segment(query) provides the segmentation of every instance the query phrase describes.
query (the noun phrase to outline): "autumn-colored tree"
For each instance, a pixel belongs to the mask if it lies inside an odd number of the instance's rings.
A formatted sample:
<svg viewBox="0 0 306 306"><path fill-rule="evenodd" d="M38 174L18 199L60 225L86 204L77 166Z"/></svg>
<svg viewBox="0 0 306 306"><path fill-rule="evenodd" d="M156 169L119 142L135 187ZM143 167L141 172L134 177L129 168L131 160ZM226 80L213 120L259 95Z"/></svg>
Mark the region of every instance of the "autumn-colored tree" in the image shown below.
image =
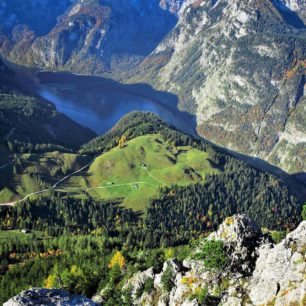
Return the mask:
<svg viewBox="0 0 306 306"><path fill-rule="evenodd" d="M117 265L122 269L125 267L126 263L126 261L124 257L120 251L117 251L113 256L108 266L111 269Z"/></svg>
<svg viewBox="0 0 306 306"><path fill-rule="evenodd" d="M124 135L122 135L119 141L118 148L123 148L124 147L127 140L126 136Z"/></svg>
<svg viewBox="0 0 306 306"><path fill-rule="evenodd" d="M48 289L54 288L55 287L56 279L56 275L54 274L50 274L46 280L44 282L44 287Z"/></svg>
<svg viewBox="0 0 306 306"><path fill-rule="evenodd" d="M165 256L165 259L168 260L174 258L175 254L175 252L173 248L167 248L167 250L166 248L164 252Z"/></svg>

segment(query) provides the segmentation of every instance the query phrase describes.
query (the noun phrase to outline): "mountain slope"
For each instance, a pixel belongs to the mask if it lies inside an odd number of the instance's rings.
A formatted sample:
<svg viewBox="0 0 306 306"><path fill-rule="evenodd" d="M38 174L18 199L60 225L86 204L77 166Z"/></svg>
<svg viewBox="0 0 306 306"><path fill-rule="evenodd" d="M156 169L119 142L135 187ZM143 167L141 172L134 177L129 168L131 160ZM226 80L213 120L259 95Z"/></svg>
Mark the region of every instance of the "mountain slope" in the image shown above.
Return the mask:
<svg viewBox="0 0 306 306"><path fill-rule="evenodd" d="M105 75L126 82L146 82L158 88L178 95L181 108L197 115L198 130L201 135L218 144L243 153L263 159L291 173L303 173L306 169L305 157L306 147L305 104L306 36L305 25L306 3L301 0L233 0L206 1L202 0L174 1L170 0L126 1L100 1L96 0L72 1L67 0L55 7L53 12L42 11L47 17L40 32L34 19L41 20L42 15L34 15L27 19L19 17L25 9L32 8L22 6L17 11L16 18L11 17L15 2L6 1L1 13L6 16L0 42L0 52L15 62L31 66L56 70L67 70L80 73ZM27 4L43 2L39 0Z"/></svg>
<svg viewBox="0 0 306 306"><path fill-rule="evenodd" d="M54 106L33 96L23 89L14 73L0 60L0 141L5 142L9 141L13 147L15 142L18 147L24 147L25 152L29 146L33 148L37 145L39 146L48 144L57 145L68 148L76 148L88 141L95 136L95 133L86 128L82 127L75 123L65 116L57 112Z"/></svg>
<svg viewBox="0 0 306 306"><path fill-rule="evenodd" d="M29 198L50 197L51 193L56 192L63 198L97 200L118 201L125 207L138 211L146 211L149 218L146 226L162 233L166 229L175 234L178 240L184 237L190 222L199 230L211 226L215 227L221 219L238 211L247 213L263 226L282 228L298 223L301 207L300 198L294 195L303 191L303 186L296 184L293 189L290 183L292 178L288 177L282 182L279 178L256 169L207 143L176 130L151 113L133 113L124 117L114 128L104 135L98 137L82 147L79 154L70 154L58 148L59 152L51 148L46 153L35 152L31 154L16 154L10 164L1 171L0 202L5 203L22 199L21 206ZM206 214L218 216L210 220L210 225L202 220ZM185 213L187 205L190 213L187 217ZM178 216L173 220L173 215L176 210ZM162 234L168 237L167 233Z"/></svg>
<svg viewBox="0 0 306 306"><path fill-rule="evenodd" d="M154 83L156 87L176 93L180 98L180 105L182 109L193 112L197 115L198 129L199 133L212 141L231 149L262 158L292 173L305 171L306 131L305 120L300 117L305 115L306 31L301 19L295 23L287 7L287 15L280 8L280 4L266 0L260 1L231 1L222 0L214 2L204 1L193 1L191 5L181 11L179 23L135 73L134 82L143 78ZM305 9L305 3L300 3L301 10ZM163 57L163 62L155 62Z"/></svg>
<svg viewBox="0 0 306 306"><path fill-rule="evenodd" d="M56 9L51 13L40 10L36 7L31 8L40 16L29 20L20 19L6 17L8 20L13 19L10 26L6 28L0 40L0 52L11 60L20 64L59 70L68 70L85 74L98 74L105 73L111 70L124 70L137 64L157 46L160 41L176 24L177 17L167 10L162 10L157 1L124 1L120 0L112 1L89 0L83 1L72 1L64 0L61 6L55 5L49 1L45 7ZM39 27L39 21L45 14L52 20L46 23L44 34ZM15 2L6 1L2 14L8 14ZM31 7L31 0L27 6L19 8L20 15L24 16ZM34 1L37 6L43 5L44 0Z"/></svg>

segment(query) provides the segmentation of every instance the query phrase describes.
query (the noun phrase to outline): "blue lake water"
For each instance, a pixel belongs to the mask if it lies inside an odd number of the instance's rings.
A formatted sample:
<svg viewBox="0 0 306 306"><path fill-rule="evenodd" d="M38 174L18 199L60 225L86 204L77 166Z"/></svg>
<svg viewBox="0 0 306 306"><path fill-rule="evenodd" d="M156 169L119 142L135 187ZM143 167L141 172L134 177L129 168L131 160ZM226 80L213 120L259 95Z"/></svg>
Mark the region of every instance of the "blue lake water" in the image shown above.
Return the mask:
<svg viewBox="0 0 306 306"><path fill-rule="evenodd" d="M179 111L177 107L177 98L173 95L156 91L146 85L124 85L107 79L95 77L87 77L60 73L40 72L38 76L39 83L34 86L36 94L53 103L56 107L58 111L64 114L78 123L93 130L98 134L104 133L116 124L121 117L128 113L135 111L147 111L155 113L177 128L189 133L195 133L195 119L188 113Z"/></svg>

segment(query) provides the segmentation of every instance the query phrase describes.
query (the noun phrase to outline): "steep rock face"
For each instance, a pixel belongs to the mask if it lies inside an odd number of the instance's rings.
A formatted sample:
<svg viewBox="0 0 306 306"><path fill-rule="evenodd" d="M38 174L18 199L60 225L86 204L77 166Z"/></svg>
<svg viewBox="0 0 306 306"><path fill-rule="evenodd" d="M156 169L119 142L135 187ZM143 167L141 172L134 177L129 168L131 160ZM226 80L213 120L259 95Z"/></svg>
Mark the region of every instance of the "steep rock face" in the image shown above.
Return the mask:
<svg viewBox="0 0 306 306"><path fill-rule="evenodd" d="M269 242L268 238L263 235L258 225L244 215L239 215L227 218L224 223L222 223L217 231L211 234L208 238L210 240L220 240L224 242L227 248L227 252L231 254L231 262L227 268L231 271L236 271L244 275L251 274L254 268L254 264L257 254L255 251L257 247L265 242Z"/></svg>
<svg viewBox="0 0 306 306"><path fill-rule="evenodd" d="M36 305L46 305L53 306L57 305L68 306L97 306L97 304L87 298L82 296L72 295L64 291L56 289L48 289L35 288L24 291L3 304L3 306L18 306L29 305L27 306Z"/></svg>
<svg viewBox="0 0 306 306"><path fill-rule="evenodd" d="M134 305L196 306L201 305L271 305L268 303L276 303L272 305L304 305L306 300L305 281L304 277L306 272L306 220L297 229L288 235L281 243L274 245L261 231L255 223L244 215L237 215L226 219L217 232L212 233L207 240L223 240L224 248L230 259L226 266L220 271L209 270L203 261L189 258L182 262L173 259L165 262L161 271L156 271L152 268L145 271L136 273L127 283L124 289L130 289ZM163 278L165 274L170 275L171 291L165 291ZM145 284L149 278L154 285L148 293L143 291ZM198 293L207 289L204 301L200 301ZM204 240L194 250L194 256L201 250Z"/></svg>
<svg viewBox="0 0 306 306"><path fill-rule="evenodd" d="M175 25L177 21L177 17L169 11L160 7L158 1L152 0L148 1L98 0L78 0L72 1L64 0L63 5L52 13L46 13L50 18L50 22L46 24L44 31L39 31L38 24L33 20L15 19L9 16L4 18L4 24L11 22L10 26L0 33L0 50L2 54L15 62L41 68L62 69L85 74L99 74L123 70L135 66L157 46L160 41ZM43 18L45 12L33 7L38 21ZM12 4L7 0L3 13L6 17L6 12L13 9ZM27 15L26 8L24 8L23 15ZM46 7L54 7L47 3ZM38 1L42 6L43 0Z"/></svg>
<svg viewBox="0 0 306 306"><path fill-rule="evenodd" d="M306 222L304 221L295 231L291 233L279 244L271 248L269 245L262 246L259 251L260 255L256 263L255 270L249 284L249 295L252 302L256 305L268 304L270 302L274 302L274 305L305 305L306 301L306 281L305 277L306 273Z"/></svg>
<svg viewBox="0 0 306 306"><path fill-rule="evenodd" d="M284 14L284 4L264 0L260 1L222 0L218 1L193 1L189 6L181 8L179 24L158 47L141 69L150 72L150 79L155 79L155 85L178 94L181 108L196 113L199 133L218 144L244 153L262 158L292 173L305 171L306 131L305 120L300 118L300 114L305 114L306 37L302 20L293 20L293 13L287 6ZM306 4L302 4L298 7L303 8Z"/></svg>

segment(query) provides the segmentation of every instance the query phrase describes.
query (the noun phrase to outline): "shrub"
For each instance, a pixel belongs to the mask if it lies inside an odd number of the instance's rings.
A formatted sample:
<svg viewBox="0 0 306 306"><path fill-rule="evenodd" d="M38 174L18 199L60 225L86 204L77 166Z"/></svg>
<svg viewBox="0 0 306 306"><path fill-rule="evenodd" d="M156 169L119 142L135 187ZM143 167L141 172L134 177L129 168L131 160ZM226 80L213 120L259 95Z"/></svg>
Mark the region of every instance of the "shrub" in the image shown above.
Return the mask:
<svg viewBox="0 0 306 306"><path fill-rule="evenodd" d="M154 288L154 280L152 278L148 278L148 280L147 278L144 284L144 292L146 293L150 293Z"/></svg>
<svg viewBox="0 0 306 306"><path fill-rule="evenodd" d="M169 265L163 274L162 273L161 281L162 287L166 292L170 292L174 285L173 281L172 280L173 276L173 272L170 266Z"/></svg>
<svg viewBox="0 0 306 306"><path fill-rule="evenodd" d="M204 304L207 300L208 296L208 287L206 286L202 288L197 288L196 292L190 296L190 300L196 299L200 305Z"/></svg>
<svg viewBox="0 0 306 306"><path fill-rule="evenodd" d="M218 240L206 240L203 245L201 251L196 254L195 253L194 259L203 260L206 268L209 270L220 270L225 267L229 260L228 256L227 255L224 250L224 246L222 241Z"/></svg>
<svg viewBox="0 0 306 306"><path fill-rule="evenodd" d="M304 220L306 220L306 202L303 207L302 214L303 221Z"/></svg>

